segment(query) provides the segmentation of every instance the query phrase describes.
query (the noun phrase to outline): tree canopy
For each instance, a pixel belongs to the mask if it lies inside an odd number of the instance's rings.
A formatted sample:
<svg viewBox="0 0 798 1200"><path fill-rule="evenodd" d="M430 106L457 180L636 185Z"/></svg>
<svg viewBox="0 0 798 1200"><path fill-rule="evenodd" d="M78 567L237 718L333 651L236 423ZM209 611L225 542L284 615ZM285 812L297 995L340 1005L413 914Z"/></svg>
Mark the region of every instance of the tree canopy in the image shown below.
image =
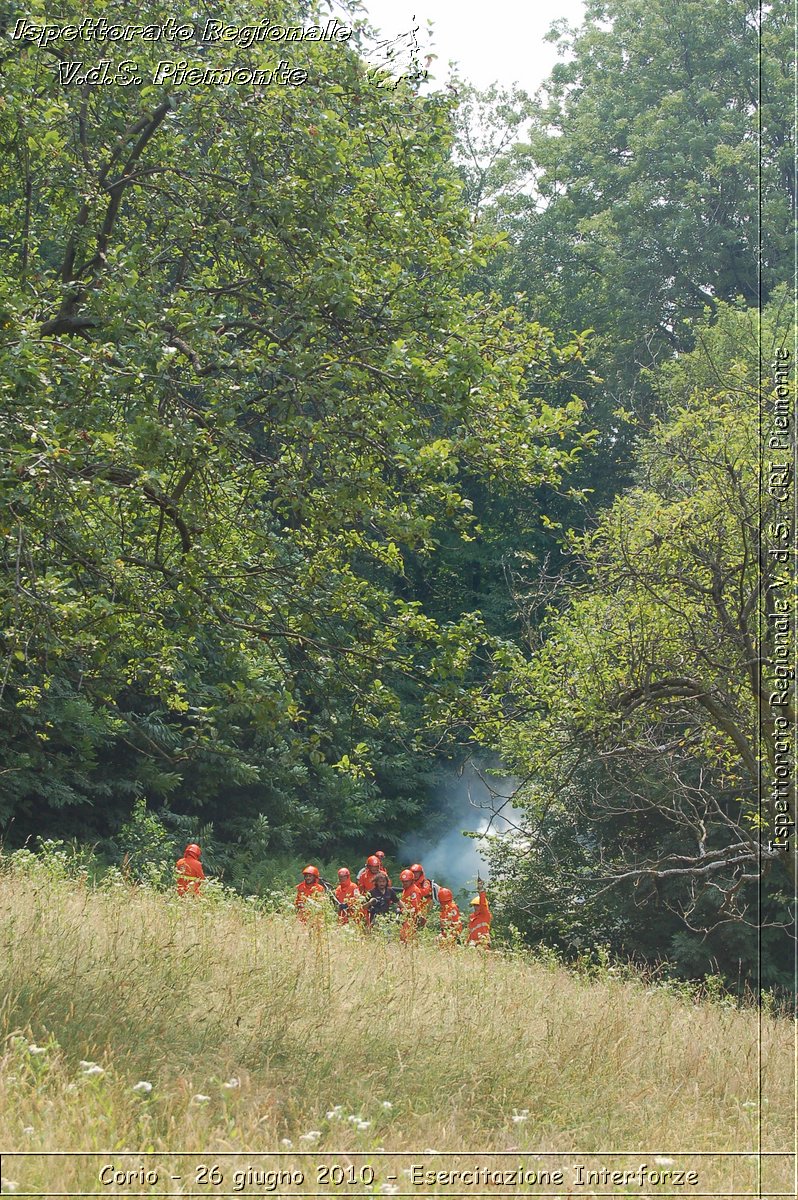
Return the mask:
<svg viewBox="0 0 798 1200"><path fill-rule="evenodd" d="M528 662L512 671L506 687L514 693L515 719L505 722L500 740L504 761L527 781L515 801L527 812L522 840L499 853L514 890L514 869L538 863L564 896L580 902L626 880L636 901L664 899L699 931L728 920L757 920L757 885L761 873L782 890L795 884L795 851L773 842L777 810L772 793L760 790L760 772L772 777L778 741L794 737L795 712L784 707L785 732L766 716L777 660L772 621L766 618L778 595L788 604L769 534L779 521L779 505L769 493L759 494L759 427L773 401L772 363L776 350L794 338L785 292L763 313L720 305L715 323L704 322L696 331L696 349L659 370L653 384L663 407L636 455L635 481L587 532L571 539L584 576L551 588L547 615L537 630L537 648ZM563 831L571 830L572 847L561 857Z"/></svg>
<svg viewBox="0 0 798 1200"><path fill-rule="evenodd" d="M374 780L387 763L405 763L419 702L482 637L477 617L436 621L406 585L405 558L428 562L441 537L473 538L471 487L524 488L559 477L574 452L566 441L581 406L558 400L564 381L580 369L581 343L555 337L485 293L466 295L461 282L490 246L472 231L450 162L450 99L420 96L411 83L381 88L351 42L284 42L278 52L309 77L303 85L181 86L160 70L163 42L101 43L113 66L134 56L141 82L133 87L59 81L64 48L15 39L7 29L1 57L8 92L0 116L4 153L0 201L6 274L2 285L4 706L14 714L3 733L0 813L30 828L32 811L96 808L96 832L123 819L137 793L195 808L228 797L222 814L269 815L278 844L298 829L310 843L399 822L419 806L411 785L395 779L390 809ZM270 66L271 47L195 39L179 49L187 61L221 70ZM240 28L261 22L258 6L227 4L224 19ZM193 22L191 8L150 4L147 20ZM310 19L288 7L269 10L271 22ZM83 7L67 3L60 18L78 23ZM104 17L126 22L123 4L111 4Z"/></svg>
<svg viewBox="0 0 798 1200"><path fill-rule="evenodd" d="M619 410L647 419L652 398L644 371L693 346L692 323L722 300L761 304L789 277L795 208L794 131L792 127L793 11L784 0L761 6L749 0L589 0L579 29L557 21L549 34L563 56L534 100L519 92L470 95L460 114L460 155L472 206L510 239L501 279L507 296L525 293L528 313L556 329L594 330L595 367L605 384L594 393L592 416L603 433L597 495L609 500L619 480L628 479L630 436Z"/></svg>
<svg viewBox="0 0 798 1200"><path fill-rule="evenodd" d="M52 37L45 3L32 0L23 19L0 18L0 250L0 530L4 571L0 587L0 827L15 842L37 831L98 841L146 861L147 846L211 827L250 880L260 859L398 845L410 826L434 820L436 774L465 746L490 747L521 780L518 835L493 847L507 911L528 938L598 939L651 958L668 946L695 968L702 937L729 969L758 918L765 938L780 936L795 856L772 835L775 802L757 790L794 733L794 711L785 703L786 734L767 705L767 681L780 667L769 601L786 583L761 534L780 522L774 497L758 486L760 422L772 398L771 354L794 334L786 315L794 220L792 13L785 0L589 0L581 29L552 28L563 57L540 92L431 88L372 69L355 1L332 22L342 35L283 36L279 28L307 28L318 18L303 0L282 0L267 12L247 0L229 0L208 20L188 4L147 3L136 27L121 0L105 5L101 21L135 30L118 37L63 34L88 22L82 2L65 0Z"/></svg>

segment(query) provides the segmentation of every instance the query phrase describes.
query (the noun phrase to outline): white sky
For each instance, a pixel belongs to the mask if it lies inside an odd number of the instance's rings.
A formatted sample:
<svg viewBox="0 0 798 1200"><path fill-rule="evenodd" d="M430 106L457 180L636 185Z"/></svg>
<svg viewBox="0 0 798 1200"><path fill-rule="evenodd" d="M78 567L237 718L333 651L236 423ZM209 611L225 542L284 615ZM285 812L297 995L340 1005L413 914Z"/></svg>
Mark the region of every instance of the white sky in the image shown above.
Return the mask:
<svg viewBox="0 0 798 1200"><path fill-rule="evenodd" d="M564 17L572 24L582 24L583 0L477 0L362 0L371 22L387 37L401 34L420 24L418 38L423 51L428 45L426 27L428 18L434 22L432 51L439 57L430 67L438 85L449 75L448 60L458 61L461 75L481 89L496 81L506 86L515 82L532 94L558 61L555 46L542 40L553 20Z"/></svg>

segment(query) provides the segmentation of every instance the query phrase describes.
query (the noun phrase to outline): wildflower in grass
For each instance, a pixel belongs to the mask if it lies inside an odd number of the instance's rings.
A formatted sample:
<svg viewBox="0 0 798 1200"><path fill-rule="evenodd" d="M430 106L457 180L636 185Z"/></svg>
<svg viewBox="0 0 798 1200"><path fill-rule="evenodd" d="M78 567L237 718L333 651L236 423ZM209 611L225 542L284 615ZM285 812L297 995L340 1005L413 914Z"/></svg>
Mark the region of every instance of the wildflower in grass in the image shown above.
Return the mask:
<svg viewBox="0 0 798 1200"><path fill-rule="evenodd" d="M744 1108L754 1108L758 1105L756 1101L749 1100L749 1101L742 1102L741 1107Z"/></svg>
<svg viewBox="0 0 798 1200"><path fill-rule="evenodd" d="M359 1120L356 1125L356 1129L361 1132L367 1130L371 1125L371 1121L365 1120Z"/></svg>
<svg viewBox="0 0 798 1200"><path fill-rule="evenodd" d="M227 1089L232 1089L239 1088L241 1085L240 1079L237 1077L232 1077L221 1086Z"/></svg>
<svg viewBox="0 0 798 1200"><path fill-rule="evenodd" d="M389 1195L398 1193L400 1189L398 1185L390 1183L383 1183L380 1187L380 1192Z"/></svg>
<svg viewBox="0 0 798 1200"><path fill-rule="evenodd" d="M28 1052L34 1056L43 1055L47 1053L47 1047L41 1047L32 1043L28 1045Z"/></svg>
<svg viewBox="0 0 798 1200"><path fill-rule="evenodd" d="M516 1124L522 1123L528 1119L529 1115L529 1109L516 1110L514 1109L511 1120Z"/></svg>
<svg viewBox="0 0 798 1200"><path fill-rule="evenodd" d="M86 1076L95 1076L102 1075L105 1073L104 1069L95 1063L88 1063L83 1070L83 1074Z"/></svg>
<svg viewBox="0 0 798 1200"><path fill-rule="evenodd" d="M336 1105L332 1109L327 1111L325 1115L327 1120L335 1120L340 1119L343 1111L343 1105Z"/></svg>
<svg viewBox="0 0 798 1200"><path fill-rule="evenodd" d="M392 1102L385 1100L381 1102L383 1110L389 1111L392 1110L393 1106Z"/></svg>
<svg viewBox="0 0 798 1200"><path fill-rule="evenodd" d="M141 1080L131 1087L134 1092L144 1094L149 1094L153 1088L152 1082Z"/></svg>
<svg viewBox="0 0 798 1200"><path fill-rule="evenodd" d="M35 1131L33 1126L30 1125L23 1127L22 1132L27 1135L32 1135Z"/></svg>
<svg viewBox="0 0 798 1200"><path fill-rule="evenodd" d="M15 1193L19 1188L19 1182L12 1180L0 1179L0 1193Z"/></svg>
<svg viewBox="0 0 798 1200"><path fill-rule="evenodd" d="M674 1161L672 1158L660 1156L654 1158L655 1164L661 1166L668 1166L673 1165Z"/></svg>
<svg viewBox="0 0 798 1200"><path fill-rule="evenodd" d="M299 1140L313 1142L317 1141L321 1136L321 1131L311 1130L304 1134L300 1135Z"/></svg>
<svg viewBox="0 0 798 1200"><path fill-rule="evenodd" d="M281 1145L289 1149L293 1147L293 1143L291 1139L287 1138L283 1138L279 1141Z"/></svg>
<svg viewBox="0 0 798 1200"><path fill-rule="evenodd" d="M192 1096L192 1103L202 1104L210 1101L211 1097L208 1095L200 1094L196 1094Z"/></svg>

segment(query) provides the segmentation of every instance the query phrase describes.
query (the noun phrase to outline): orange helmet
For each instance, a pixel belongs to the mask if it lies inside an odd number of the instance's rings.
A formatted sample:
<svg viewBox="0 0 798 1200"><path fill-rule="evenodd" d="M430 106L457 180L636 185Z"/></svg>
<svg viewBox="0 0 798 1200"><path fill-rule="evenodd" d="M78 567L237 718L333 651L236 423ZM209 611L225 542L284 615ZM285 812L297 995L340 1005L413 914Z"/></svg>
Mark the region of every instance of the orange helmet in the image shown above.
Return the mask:
<svg viewBox="0 0 798 1200"><path fill-rule="evenodd" d="M199 845L194 843L191 843L186 846L184 853L184 857L201 858L201 849Z"/></svg>
<svg viewBox="0 0 798 1200"><path fill-rule="evenodd" d="M400 877L400 881L404 884L414 883L414 876L412 870L405 869L401 872Z"/></svg>
<svg viewBox="0 0 798 1200"><path fill-rule="evenodd" d="M366 861L366 865L373 871L379 869L381 864L379 858L375 855L370 855Z"/></svg>
<svg viewBox="0 0 798 1200"><path fill-rule="evenodd" d="M453 894L451 890L445 887L438 888L438 898L440 902L448 903L453 900Z"/></svg>
<svg viewBox="0 0 798 1200"><path fill-rule="evenodd" d="M308 865L303 869L302 874L307 875L309 874L317 878L319 877L319 872L318 868L312 865Z"/></svg>
<svg viewBox="0 0 798 1200"><path fill-rule="evenodd" d="M346 879L350 878L350 871L345 867L338 870L338 877L341 879Z"/></svg>
<svg viewBox="0 0 798 1200"><path fill-rule="evenodd" d="M375 852L375 856L382 862L385 858L385 853L382 849Z"/></svg>
<svg viewBox="0 0 798 1200"><path fill-rule="evenodd" d="M414 875L422 874L423 876L424 872L422 865L418 863L411 865L410 869Z"/></svg>

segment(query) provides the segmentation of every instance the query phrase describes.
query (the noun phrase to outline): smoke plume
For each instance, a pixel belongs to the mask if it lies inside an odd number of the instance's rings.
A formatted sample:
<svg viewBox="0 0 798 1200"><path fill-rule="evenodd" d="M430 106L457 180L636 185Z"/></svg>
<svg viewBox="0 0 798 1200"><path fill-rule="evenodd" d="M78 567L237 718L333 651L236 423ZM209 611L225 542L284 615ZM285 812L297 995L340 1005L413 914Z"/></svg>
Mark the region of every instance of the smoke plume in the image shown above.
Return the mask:
<svg viewBox="0 0 798 1200"><path fill-rule="evenodd" d="M484 856L487 839L505 832L516 825L518 816L509 801L518 785L514 778L490 775L478 764L469 761L459 772L453 768L451 777L441 789L441 812L446 814L449 822L444 832L431 838L415 834L409 836L400 847L399 856L403 865L418 861L422 863L427 876L455 891L474 887L478 876L488 879L487 865ZM464 832L478 833L482 837L474 838L464 836Z"/></svg>

